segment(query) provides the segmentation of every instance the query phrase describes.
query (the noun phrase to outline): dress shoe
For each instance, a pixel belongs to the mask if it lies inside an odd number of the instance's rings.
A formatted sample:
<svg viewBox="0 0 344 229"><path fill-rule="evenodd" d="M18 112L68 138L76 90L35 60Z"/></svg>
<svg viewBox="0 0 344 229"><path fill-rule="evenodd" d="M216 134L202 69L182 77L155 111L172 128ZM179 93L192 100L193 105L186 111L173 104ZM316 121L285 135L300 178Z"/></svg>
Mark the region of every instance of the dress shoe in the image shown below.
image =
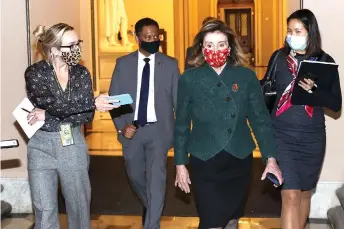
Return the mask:
<svg viewBox="0 0 344 229"><path fill-rule="evenodd" d="M146 215L147 209L145 208L143 208L142 219L142 224L144 227Z"/></svg>

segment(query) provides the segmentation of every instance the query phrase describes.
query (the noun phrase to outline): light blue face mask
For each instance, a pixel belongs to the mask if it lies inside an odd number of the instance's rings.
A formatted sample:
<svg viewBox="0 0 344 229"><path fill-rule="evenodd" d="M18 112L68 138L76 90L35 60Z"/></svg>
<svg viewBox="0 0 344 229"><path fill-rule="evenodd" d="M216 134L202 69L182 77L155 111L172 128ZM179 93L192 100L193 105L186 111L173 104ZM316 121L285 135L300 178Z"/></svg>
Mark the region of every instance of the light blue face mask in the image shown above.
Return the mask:
<svg viewBox="0 0 344 229"><path fill-rule="evenodd" d="M307 47L307 40L308 35L304 36L299 36L287 35L286 40L292 50L297 51L304 51Z"/></svg>

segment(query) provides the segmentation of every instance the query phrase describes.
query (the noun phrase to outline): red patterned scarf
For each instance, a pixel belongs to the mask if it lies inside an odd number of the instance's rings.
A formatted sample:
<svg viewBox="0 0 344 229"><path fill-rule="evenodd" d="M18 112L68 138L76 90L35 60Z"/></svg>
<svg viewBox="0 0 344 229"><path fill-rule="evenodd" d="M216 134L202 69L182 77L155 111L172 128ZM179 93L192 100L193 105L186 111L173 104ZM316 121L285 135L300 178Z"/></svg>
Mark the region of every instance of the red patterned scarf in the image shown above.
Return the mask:
<svg viewBox="0 0 344 229"><path fill-rule="evenodd" d="M287 62L288 68L292 75L293 75L293 79L292 80L283 93L278 103L276 114L276 116L280 116L283 112L287 110L292 106L291 101L292 93L297 75L298 71L298 63L297 59L290 54L289 54L287 58ZM304 106L305 110L310 117L312 118L313 114L313 107L306 105Z"/></svg>

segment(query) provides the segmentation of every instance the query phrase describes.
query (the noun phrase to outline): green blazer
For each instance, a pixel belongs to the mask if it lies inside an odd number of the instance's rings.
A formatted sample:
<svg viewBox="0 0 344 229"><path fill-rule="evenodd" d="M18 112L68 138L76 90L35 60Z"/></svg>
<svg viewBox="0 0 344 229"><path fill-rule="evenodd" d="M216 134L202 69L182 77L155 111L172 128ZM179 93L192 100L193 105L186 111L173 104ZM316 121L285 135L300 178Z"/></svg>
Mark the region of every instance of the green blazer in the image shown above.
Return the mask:
<svg viewBox="0 0 344 229"><path fill-rule="evenodd" d="M202 160L207 160L211 158L221 151L225 150L237 158L243 159L253 152L255 145L248 123L252 129L257 140L259 148L262 153L264 161L270 157L275 157L276 147L270 116L266 108L260 85L255 73L247 67L232 66L228 62L220 75L219 75L207 64L199 68L195 68L185 71L183 75L179 80L178 84L177 105L175 127L175 144L174 155L176 165L188 164L188 153Z"/></svg>

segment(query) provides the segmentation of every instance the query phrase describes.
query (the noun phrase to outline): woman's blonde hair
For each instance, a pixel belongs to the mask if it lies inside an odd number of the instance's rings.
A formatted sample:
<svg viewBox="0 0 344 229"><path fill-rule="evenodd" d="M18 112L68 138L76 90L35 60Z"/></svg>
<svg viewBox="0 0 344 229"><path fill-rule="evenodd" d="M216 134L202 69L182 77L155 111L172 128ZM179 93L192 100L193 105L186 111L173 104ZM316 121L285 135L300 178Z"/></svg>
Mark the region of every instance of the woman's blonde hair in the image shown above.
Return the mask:
<svg viewBox="0 0 344 229"><path fill-rule="evenodd" d="M211 20L204 24L197 35L194 37L194 42L191 48L192 52L192 55L188 63L197 67L204 65L205 61L202 51L204 40L205 34L216 32L220 32L227 36L229 45L231 50L230 52L229 61L232 64L236 66L243 66L247 64L247 62L245 58L234 31L229 28L225 23L220 20L216 19L217 20Z"/></svg>
<svg viewBox="0 0 344 229"><path fill-rule="evenodd" d="M33 35L38 39L38 43L37 44L39 49L45 57L46 58L50 61L52 57L51 54L51 48L55 47L55 48L59 49L62 44L62 38L65 32L68 31L74 30L75 29L71 26L67 24L63 23L59 23L54 25L47 29L46 30L45 26L40 25L33 31Z"/></svg>

